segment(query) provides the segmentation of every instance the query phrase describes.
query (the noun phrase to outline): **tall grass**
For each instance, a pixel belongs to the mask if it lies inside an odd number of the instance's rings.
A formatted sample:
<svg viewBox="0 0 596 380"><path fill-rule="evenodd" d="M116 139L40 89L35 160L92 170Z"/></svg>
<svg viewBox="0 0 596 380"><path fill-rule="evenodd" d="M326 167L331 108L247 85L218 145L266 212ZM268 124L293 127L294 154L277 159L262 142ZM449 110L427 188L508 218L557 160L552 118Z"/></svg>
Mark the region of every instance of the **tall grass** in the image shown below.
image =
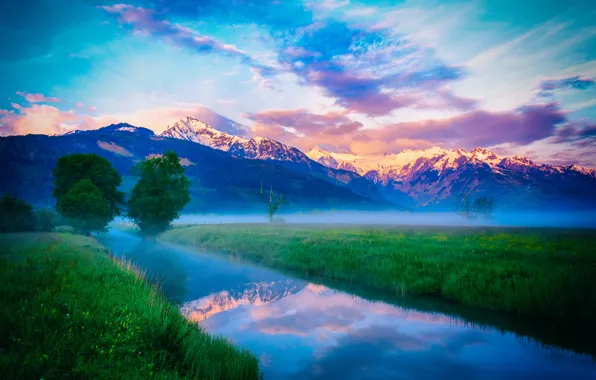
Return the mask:
<svg viewBox="0 0 596 380"><path fill-rule="evenodd" d="M458 303L534 317L553 326L563 325L595 330L593 325L596 314L596 237L594 231L526 229L424 227L378 228L247 225L204 225L195 227L179 228L164 233L162 239L169 242L226 251L254 260L268 266L292 270L303 277L319 277L361 284L402 293L435 295Z"/></svg>
<svg viewBox="0 0 596 380"><path fill-rule="evenodd" d="M218 379L259 379L258 360L250 353L234 346L222 338L210 337L196 325L189 323L160 292L145 281L142 274L128 264L115 261L108 256L103 248L90 239L66 234L0 234L0 302L0 372L5 379L59 379L78 378L101 379L160 379L183 378Z"/></svg>

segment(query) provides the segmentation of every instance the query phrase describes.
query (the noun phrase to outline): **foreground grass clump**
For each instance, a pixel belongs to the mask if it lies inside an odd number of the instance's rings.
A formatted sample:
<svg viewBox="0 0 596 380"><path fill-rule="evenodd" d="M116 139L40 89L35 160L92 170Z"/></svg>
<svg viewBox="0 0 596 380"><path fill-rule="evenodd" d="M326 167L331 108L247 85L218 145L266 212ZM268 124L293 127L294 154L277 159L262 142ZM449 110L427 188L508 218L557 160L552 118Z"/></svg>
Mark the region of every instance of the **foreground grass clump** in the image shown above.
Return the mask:
<svg viewBox="0 0 596 380"><path fill-rule="evenodd" d="M311 276L345 281L404 293L437 295L462 304L538 317L541 322L594 329L593 323L596 314L596 234L592 231L487 228L421 227L379 228L249 225L207 225L174 229L165 233L161 239L170 242L227 251L273 267L289 269L304 277Z"/></svg>
<svg viewBox="0 0 596 380"><path fill-rule="evenodd" d="M106 379L156 379L189 378L212 379L259 379L258 360L249 352L236 348L222 338L212 338L195 325L186 321L176 308L155 288L146 283L142 275L126 264L112 260L103 248L90 239L71 234L0 234L0 303L0 373L6 379L56 379L79 378Z"/></svg>

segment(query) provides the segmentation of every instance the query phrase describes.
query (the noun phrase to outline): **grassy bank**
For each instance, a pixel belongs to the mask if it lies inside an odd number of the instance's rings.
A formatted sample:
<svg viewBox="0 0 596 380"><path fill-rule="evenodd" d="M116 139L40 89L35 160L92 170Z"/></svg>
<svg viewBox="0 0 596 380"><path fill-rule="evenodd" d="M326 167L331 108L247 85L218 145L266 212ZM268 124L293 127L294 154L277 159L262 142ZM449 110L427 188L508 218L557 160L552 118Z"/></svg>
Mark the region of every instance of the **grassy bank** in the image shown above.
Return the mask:
<svg viewBox="0 0 596 380"><path fill-rule="evenodd" d="M189 378L214 379L259 379L258 362L253 355L232 345L221 338L213 338L185 320L178 310L132 268L109 258L103 248L90 239L67 234L1 234L0 239L0 303L0 373L6 379L56 379L79 378L102 379L156 379Z"/></svg>
<svg viewBox="0 0 596 380"><path fill-rule="evenodd" d="M596 237L595 231L524 229L423 227L380 228L248 225L231 225L207 225L173 229L162 235L162 240L174 243L227 251L272 267L289 269L304 277L319 277L361 284L403 293L436 295L463 304L535 317L542 322L594 330L593 323L596 313Z"/></svg>

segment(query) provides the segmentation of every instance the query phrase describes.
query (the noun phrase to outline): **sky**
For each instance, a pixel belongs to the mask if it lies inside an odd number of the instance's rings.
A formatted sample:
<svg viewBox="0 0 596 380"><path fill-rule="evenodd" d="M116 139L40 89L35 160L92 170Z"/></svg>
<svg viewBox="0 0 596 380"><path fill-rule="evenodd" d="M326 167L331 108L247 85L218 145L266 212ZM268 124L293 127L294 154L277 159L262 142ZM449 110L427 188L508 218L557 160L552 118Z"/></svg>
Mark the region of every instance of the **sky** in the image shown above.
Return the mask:
<svg viewBox="0 0 596 380"><path fill-rule="evenodd" d="M474 1L422 0L132 0L126 3L96 0L6 0L0 6L0 135L37 133L54 134L74 129L92 129L118 122L147 127L158 133L182 117L212 117L215 113L247 126L246 135L270 137L307 151L315 146L334 151L370 155L434 147L473 149L478 146L506 155L524 155L538 162L596 167L596 23L596 8L592 0L478 0ZM225 130L231 123L216 126Z"/></svg>

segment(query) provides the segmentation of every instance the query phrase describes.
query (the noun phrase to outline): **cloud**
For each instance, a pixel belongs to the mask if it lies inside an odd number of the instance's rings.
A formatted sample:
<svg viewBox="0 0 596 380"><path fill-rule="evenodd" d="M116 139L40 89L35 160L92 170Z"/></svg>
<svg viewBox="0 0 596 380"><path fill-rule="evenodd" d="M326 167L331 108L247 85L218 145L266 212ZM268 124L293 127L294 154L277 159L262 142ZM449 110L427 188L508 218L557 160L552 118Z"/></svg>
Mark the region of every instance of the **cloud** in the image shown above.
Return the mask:
<svg viewBox="0 0 596 380"><path fill-rule="evenodd" d="M562 143L569 142L579 147L583 147L596 146L596 123L576 122L570 122L557 130L554 141L557 143Z"/></svg>
<svg viewBox="0 0 596 380"><path fill-rule="evenodd" d="M298 76L301 83L321 87L326 95L335 99L338 105L371 116L385 115L396 109L423 105L428 97L441 98L435 105L464 110L471 109L475 104L473 100L459 98L443 86L449 82L462 78L463 72L461 68L444 64L434 57L430 51L417 48L402 36L393 34L387 29L358 26L352 26L342 21L328 20L324 22L316 22L299 30L284 40L279 50L278 59L282 67ZM417 65L411 64L417 60Z"/></svg>
<svg viewBox="0 0 596 380"><path fill-rule="evenodd" d="M33 103L43 103L52 102L56 103L61 101L59 99L55 97L46 97L45 95L41 94L37 94L25 93L17 90L16 94L25 98L28 102Z"/></svg>
<svg viewBox="0 0 596 380"><path fill-rule="evenodd" d="M304 109L299 109L295 110L270 110L254 114L247 114L243 116L256 122L256 127L263 126L286 128L290 127L301 133L313 133L330 131L336 131L340 129L347 131L351 130L354 131L361 127L361 123L355 124L347 115L346 111L338 112L331 111L324 114L318 114L312 113Z"/></svg>
<svg viewBox="0 0 596 380"><path fill-rule="evenodd" d="M348 150L357 154L379 154L385 152L398 152L406 148L411 149L427 148L436 145L458 148L471 149L478 146L486 147L501 144L524 145L556 135L558 126L566 122L566 116L556 103L536 105L527 105L508 112L490 112L477 110L453 117L443 119L396 123L378 128L362 129L362 124L350 118L346 112L330 112L326 114L314 114L302 109L298 110L271 110L246 116L255 121L252 133L264 135L307 150L316 145L331 145L340 150ZM293 133L290 128L295 129L297 133Z"/></svg>
<svg viewBox="0 0 596 380"><path fill-rule="evenodd" d="M548 97L552 95L552 92L563 89L585 90L591 88L595 86L596 82L594 78L584 78L579 76L570 77L561 79L555 79L542 81L539 86L539 91L538 95L542 97Z"/></svg>
<svg viewBox="0 0 596 380"><path fill-rule="evenodd" d="M216 103L217 102L221 104L230 105L235 105L237 103L237 99L216 99Z"/></svg>
<svg viewBox="0 0 596 380"><path fill-rule="evenodd" d="M118 21L121 25L127 25L132 27L134 33L140 35L155 35L163 37L177 44L201 53L216 53L227 56L240 58L242 62L259 71L259 74L265 77L274 75L277 71L272 67L268 66L258 62L246 52L241 50L234 45L223 43L209 36L202 35L195 31L187 27L167 21L156 10L125 4L118 4L110 6L101 6L102 9L111 14L117 15Z"/></svg>
<svg viewBox="0 0 596 380"><path fill-rule="evenodd" d="M380 140L390 141L397 138L423 139L438 144L464 148L473 148L477 146L490 146L505 143L523 145L552 136L555 132L557 125L566 121L566 116L556 103L537 105L528 105L521 107L514 111L497 113L478 110L444 120L429 120L418 122L398 123L371 132L371 136Z"/></svg>
<svg viewBox="0 0 596 380"><path fill-rule="evenodd" d="M63 111L53 106L33 104L31 107L19 107L17 112L6 110L0 110L0 129L4 135L46 134L48 135L57 134L61 134L73 129L95 129L106 125L116 120L96 118L70 111Z"/></svg>

